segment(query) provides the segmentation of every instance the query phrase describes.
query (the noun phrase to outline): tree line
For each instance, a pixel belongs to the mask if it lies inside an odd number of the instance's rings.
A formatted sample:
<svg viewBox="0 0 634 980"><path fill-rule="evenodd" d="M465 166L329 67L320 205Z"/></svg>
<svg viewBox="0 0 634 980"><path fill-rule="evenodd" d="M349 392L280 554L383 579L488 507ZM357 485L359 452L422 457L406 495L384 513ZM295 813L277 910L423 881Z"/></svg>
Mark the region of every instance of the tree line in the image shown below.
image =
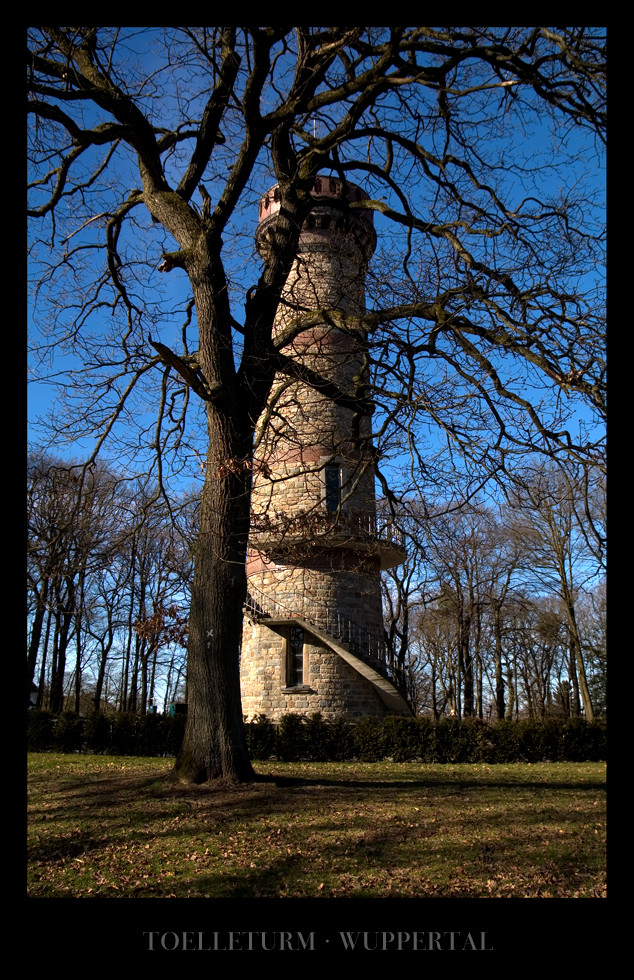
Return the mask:
<svg viewBox="0 0 634 980"><path fill-rule="evenodd" d="M95 712L115 710L146 713L151 705L162 706L185 694L186 623L192 561L188 523L193 521L193 506L186 496L172 513L146 485L127 481L102 463L86 468L36 452L29 457L27 480L28 551L27 556L27 606L29 625L27 664L27 696L29 703L57 714L65 710Z"/></svg>
<svg viewBox="0 0 634 980"><path fill-rule="evenodd" d="M582 485L587 475L574 467L541 464L509 478L505 497L494 506L475 501L458 509L420 508L420 517L407 519L410 530L407 562L383 576L386 628L393 655L411 671L418 713L434 716L473 717L490 720L582 716L591 721L606 714L605 496L602 481L597 481L589 495Z"/></svg>
<svg viewBox="0 0 634 980"><path fill-rule="evenodd" d="M606 715L606 641L602 487L593 487L593 512L579 511L580 496L571 469L541 467L514 482L502 504L472 502L459 508L411 506L402 525L408 553L406 562L383 573L386 640L394 660L410 674L416 714L438 720L444 717L494 719L595 718ZM171 513L160 496L101 465L86 469L34 452L28 465L28 607L30 632L27 662L28 701L55 714L70 710L83 713L122 711L143 714L186 697L187 620L197 519L196 496L185 494Z"/></svg>

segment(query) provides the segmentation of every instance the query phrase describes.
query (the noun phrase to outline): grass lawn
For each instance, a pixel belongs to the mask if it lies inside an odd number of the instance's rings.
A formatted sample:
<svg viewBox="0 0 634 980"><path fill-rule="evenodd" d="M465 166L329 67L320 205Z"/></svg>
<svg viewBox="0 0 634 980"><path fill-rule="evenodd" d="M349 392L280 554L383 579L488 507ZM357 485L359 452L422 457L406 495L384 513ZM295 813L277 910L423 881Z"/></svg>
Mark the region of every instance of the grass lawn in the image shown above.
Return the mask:
<svg viewBox="0 0 634 980"><path fill-rule="evenodd" d="M263 780L236 790L175 785L163 779L173 760L49 754L29 755L28 814L28 896L34 898L377 898L600 898L605 896L605 765L601 763L427 765L412 763L256 763Z"/></svg>

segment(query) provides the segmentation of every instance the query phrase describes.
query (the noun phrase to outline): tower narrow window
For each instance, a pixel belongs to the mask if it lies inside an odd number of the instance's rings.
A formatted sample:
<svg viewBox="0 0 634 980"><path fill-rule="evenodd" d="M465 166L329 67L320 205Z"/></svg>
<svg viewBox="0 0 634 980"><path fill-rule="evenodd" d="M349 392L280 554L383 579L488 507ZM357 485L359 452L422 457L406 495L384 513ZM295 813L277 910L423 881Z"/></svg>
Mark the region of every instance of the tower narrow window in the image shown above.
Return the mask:
<svg viewBox="0 0 634 980"><path fill-rule="evenodd" d="M288 687L296 687L304 685L304 632L302 628L298 627L291 627L287 641L286 648L287 652L286 661L286 682Z"/></svg>
<svg viewBox="0 0 634 980"><path fill-rule="evenodd" d="M341 498L341 493L340 466L336 464L330 464L325 466L325 498L326 510L329 512L336 512L340 506Z"/></svg>

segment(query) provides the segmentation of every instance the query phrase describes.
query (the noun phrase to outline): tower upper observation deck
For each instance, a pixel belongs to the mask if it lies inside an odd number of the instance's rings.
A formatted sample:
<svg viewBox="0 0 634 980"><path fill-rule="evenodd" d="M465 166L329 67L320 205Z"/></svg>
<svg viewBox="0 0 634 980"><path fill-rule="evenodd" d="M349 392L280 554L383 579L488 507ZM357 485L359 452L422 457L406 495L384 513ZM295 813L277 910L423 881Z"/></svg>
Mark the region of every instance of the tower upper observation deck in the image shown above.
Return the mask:
<svg viewBox="0 0 634 980"><path fill-rule="evenodd" d="M361 188L349 182L344 183L340 178L320 175L315 180L311 194L315 199L315 205L302 227L298 251L314 251L332 249L332 236L340 235L354 243L362 251L361 260L367 263L372 255L376 246L376 234L374 228L372 210L349 206L369 199L369 195ZM256 231L256 245L261 253L265 252L270 239L271 227L281 208L281 196L277 184L260 199L258 227Z"/></svg>

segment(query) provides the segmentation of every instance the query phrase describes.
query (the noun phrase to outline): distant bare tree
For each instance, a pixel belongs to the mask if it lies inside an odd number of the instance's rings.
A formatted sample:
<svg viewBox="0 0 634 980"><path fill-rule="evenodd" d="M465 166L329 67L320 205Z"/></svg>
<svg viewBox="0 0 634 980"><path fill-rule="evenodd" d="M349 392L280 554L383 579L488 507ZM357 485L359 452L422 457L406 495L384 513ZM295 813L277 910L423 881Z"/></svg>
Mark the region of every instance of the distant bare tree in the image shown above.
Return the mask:
<svg viewBox="0 0 634 980"><path fill-rule="evenodd" d="M544 467L527 473L524 479L517 478L513 491L515 529L525 542L536 587L541 591L548 591L559 596L564 614L569 647L571 676L573 688L588 720L594 720L594 712L588 684L582 637L579 626L577 611L582 591L592 587L598 572L594 554L585 546L588 539L583 526L579 524L577 502L584 490L576 488L571 467ZM585 474L581 473L580 479L585 482Z"/></svg>

